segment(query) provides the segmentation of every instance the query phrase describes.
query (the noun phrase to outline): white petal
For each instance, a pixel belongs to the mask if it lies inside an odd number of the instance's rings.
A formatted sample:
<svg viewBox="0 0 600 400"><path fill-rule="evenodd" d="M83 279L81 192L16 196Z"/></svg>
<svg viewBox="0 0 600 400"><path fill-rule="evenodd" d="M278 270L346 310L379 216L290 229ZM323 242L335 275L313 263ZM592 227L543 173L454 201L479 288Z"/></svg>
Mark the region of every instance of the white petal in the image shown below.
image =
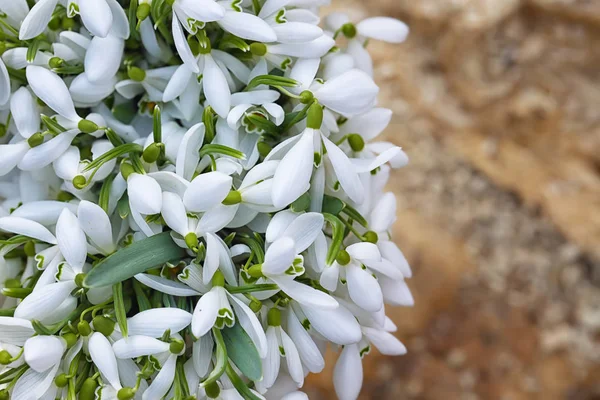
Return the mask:
<svg viewBox="0 0 600 400"><path fill-rule="evenodd" d="M204 140L205 132L205 127L203 123L200 123L193 126L187 131L182 139L177 156L176 167L176 174L189 181L191 181L200 160L199 151Z"/></svg>
<svg viewBox="0 0 600 400"><path fill-rule="evenodd" d="M117 358L124 359L130 358L131 359L143 356L154 355L168 351L169 351L169 344L165 342L152 337L147 336L130 334L130 336L119 340L114 343L113 346L114 353Z"/></svg>
<svg viewBox="0 0 600 400"><path fill-rule="evenodd" d="M310 372L319 373L324 369L325 365L324 359L319 349L310 335L300 322L295 313L290 310L287 317L287 328L289 335L293 341L304 364Z"/></svg>
<svg viewBox="0 0 600 400"><path fill-rule="evenodd" d="M200 295L199 293L185 285L179 282L153 275L140 273L134 276L136 280L153 289L163 293L175 296L187 297Z"/></svg>
<svg viewBox="0 0 600 400"><path fill-rule="evenodd" d="M172 172L168 171L149 172L147 175L156 181L160 186L163 191L171 192L176 194L180 196L183 196L189 185L188 181L182 177Z"/></svg>
<svg viewBox="0 0 600 400"><path fill-rule="evenodd" d="M346 276L348 289L351 299L360 307L369 312L375 312L380 310L383 306L383 296L378 281L369 273L358 266L350 264L346 269Z"/></svg>
<svg viewBox="0 0 600 400"><path fill-rule="evenodd" d="M86 28L95 36L103 38L107 36L111 28L113 18L112 13L110 8L105 0L78 0L81 19Z"/></svg>
<svg viewBox="0 0 600 400"><path fill-rule="evenodd" d="M240 205L235 205L229 206L221 204L204 213L200 219L196 228L196 233L199 235L203 235L210 232L217 232L230 224L230 223L235 217Z"/></svg>
<svg viewBox="0 0 600 400"><path fill-rule="evenodd" d="M28 40L37 36L45 30L52 16L52 14L59 0L40 0L34 5L25 18L21 25L19 33L19 39L24 40Z"/></svg>
<svg viewBox="0 0 600 400"><path fill-rule="evenodd" d="M271 243L283 236L283 233L298 216L298 215L289 210L284 210L274 215L269 224L266 233L266 238L267 242Z"/></svg>
<svg viewBox="0 0 600 400"><path fill-rule="evenodd" d="M33 336L35 332L31 323L30 320L13 317L0 317L0 341L12 345L23 346L26 340Z"/></svg>
<svg viewBox="0 0 600 400"><path fill-rule="evenodd" d="M13 144L6 144L0 145L0 176L4 176L13 170L26 154L30 148L27 142L25 141L19 143Z"/></svg>
<svg viewBox="0 0 600 400"><path fill-rule="evenodd" d="M375 17L362 20L356 27L359 35L378 40L380 40L392 43L400 43L406 40L409 33L409 29L408 26L399 20L387 17Z"/></svg>
<svg viewBox="0 0 600 400"><path fill-rule="evenodd" d="M239 92L232 95L232 105L247 104L251 104L258 105L266 103L271 103L276 101L280 98L280 94L276 91L272 90L255 90L248 92Z"/></svg>
<svg viewBox="0 0 600 400"><path fill-rule="evenodd" d="M282 345L284 351L289 373L293 380L297 383L298 387L302 387L304 382L304 373L302 363L296 347L294 343L284 330L280 330Z"/></svg>
<svg viewBox="0 0 600 400"><path fill-rule="evenodd" d="M274 181L273 179L268 179L264 181L243 190L242 195L242 201L248 205L252 205L256 209L260 211L272 211L272 196ZM266 206L267 210L266 210L260 206Z"/></svg>
<svg viewBox="0 0 600 400"><path fill-rule="evenodd" d="M340 127L340 133L344 134L350 134L355 133L361 135L367 143L375 138L385 130L389 124L393 115L391 110L383 108L375 108L365 113L357 116L350 119Z"/></svg>
<svg viewBox="0 0 600 400"><path fill-rule="evenodd" d="M32 369L27 370L17 381L11 394L11 399L26 400L35 400L40 399L44 396L46 392L51 392L51 386L58 370L59 366L58 364L52 368L42 373L39 373ZM50 398L53 399L55 395Z"/></svg>
<svg viewBox="0 0 600 400"><path fill-rule="evenodd" d="M59 363L66 348L66 344L64 339L54 336L34 336L26 341L24 347L24 357L27 364L34 370L39 373L46 371Z"/></svg>
<svg viewBox="0 0 600 400"><path fill-rule="evenodd" d="M328 71L330 74L334 72L332 69L337 66L337 74L343 73L352 68L357 68L363 71L370 76L373 76L373 61L370 54L363 44L357 40L351 40L347 47L347 54L351 60L351 65L338 63L337 65L333 65L331 70ZM328 79L333 77L336 75L328 75Z"/></svg>
<svg viewBox="0 0 600 400"><path fill-rule="evenodd" d="M361 328L353 314L346 308L341 305L337 308L333 310L324 309L321 307L307 306L301 305L302 310L310 322L312 327L323 336L331 342L341 345L348 345L353 343L357 343L361 340L362 336Z"/></svg>
<svg viewBox="0 0 600 400"><path fill-rule="evenodd" d="M43 201L35 201L24 204L15 210L11 215L13 217L18 217L34 221L46 226L55 225L62 211L67 208L74 212L77 210L77 206L69 203L55 201L45 200Z"/></svg>
<svg viewBox="0 0 600 400"><path fill-rule="evenodd" d="M107 80L115 76L120 66L123 55L124 45L124 40L118 37L111 35L104 37L97 36L92 39L84 60L85 73L90 82L95 83L99 83ZM102 2L105 0L97 0Z"/></svg>
<svg viewBox="0 0 600 400"><path fill-rule="evenodd" d="M87 243L85 234L81 227L77 218L70 210L64 209L59 218L56 227L56 236L61 253L67 262L76 270L81 271L85 262L87 255Z"/></svg>
<svg viewBox="0 0 600 400"><path fill-rule="evenodd" d="M20 135L25 138L29 138L33 134L39 131L41 119L40 118L40 113L36 102L29 90L24 87L21 87L12 94L10 108L15 124ZM0 105L2 102L0 98Z"/></svg>
<svg viewBox="0 0 600 400"><path fill-rule="evenodd" d="M266 334L268 349L266 358L263 361L263 377L262 384L266 388L270 388L275 382L280 370L280 357L279 342L277 336L277 331L280 327L269 326L267 329Z"/></svg>
<svg viewBox="0 0 600 400"><path fill-rule="evenodd" d="M315 78L320 65L320 58L302 58L297 61L294 65L292 69L290 74L290 78L295 80L300 83L302 89L308 89L313 82Z"/></svg>
<svg viewBox="0 0 600 400"><path fill-rule="evenodd" d="M177 0L177 6L189 17L201 22L210 22L220 20L225 15L225 11L222 6L217 3L213 0Z"/></svg>
<svg viewBox="0 0 600 400"><path fill-rule="evenodd" d="M142 394L142 400L149 400L162 399L169 390L172 385L174 380L177 356L175 355L170 355L166 362L162 366L160 370L146 391Z"/></svg>
<svg viewBox="0 0 600 400"><path fill-rule="evenodd" d="M233 295L227 293L230 300L238 322L251 339L256 347L261 358L265 358L267 351L267 342L263 327L262 326L255 313L243 302Z"/></svg>
<svg viewBox="0 0 600 400"><path fill-rule="evenodd" d="M244 63L237 58L230 54L220 50L212 49L211 54L216 61L221 63L238 79L242 82L249 82L250 70Z"/></svg>
<svg viewBox="0 0 600 400"><path fill-rule="evenodd" d="M115 0L105 0L109 6L111 10L113 18L113 23L111 29L111 33L117 36L122 39L127 39L130 35L129 23L128 18L122 6Z"/></svg>
<svg viewBox="0 0 600 400"><path fill-rule="evenodd" d="M282 275L287 269L291 267L296 255L298 254L295 249L295 241L288 237L282 237L274 242L269 248L266 253L264 262L262 268L263 273L267 276L274 275Z"/></svg>
<svg viewBox="0 0 600 400"><path fill-rule="evenodd" d="M70 147L73 140L78 134L79 130L76 129L64 132L38 146L33 148L26 153L18 165L20 169L28 171L40 169L50 164L63 154Z"/></svg>
<svg viewBox="0 0 600 400"><path fill-rule="evenodd" d="M134 173L129 176L127 181L128 187L129 200L132 207L140 213L147 215L151 215L160 213L162 206L162 194L160 185L158 184L156 180L146 175Z"/></svg>
<svg viewBox="0 0 600 400"><path fill-rule="evenodd" d="M278 41L282 43L302 43L309 42L318 38L323 35L323 30L316 25L300 22L286 22L288 23L274 25L273 29L275 32Z"/></svg>
<svg viewBox="0 0 600 400"><path fill-rule="evenodd" d="M2 59L0 57L0 105L3 105L7 103L10 97L11 93L11 86L10 77L7 70L5 65Z"/></svg>
<svg viewBox="0 0 600 400"><path fill-rule="evenodd" d="M74 102L79 104L88 105L94 105L111 95L114 91L117 80L116 76L111 77L104 81L92 82L89 80L87 74L80 74L72 81L69 90Z"/></svg>
<svg viewBox="0 0 600 400"><path fill-rule="evenodd" d="M213 326L216 320L219 308L219 296L216 290L212 290L200 297L200 299L197 304L194 311L192 321L192 334L197 338L204 336Z"/></svg>
<svg viewBox="0 0 600 400"><path fill-rule="evenodd" d="M110 383L112 387L118 390L122 387L119 378L117 361L111 345L107 338L103 334L96 332L92 334L89 340L88 347L91 359L106 380Z"/></svg>
<svg viewBox="0 0 600 400"><path fill-rule="evenodd" d="M206 253L204 266L203 271L203 284L208 285L217 270L219 266L219 258L220 244L215 234L211 233L206 233Z"/></svg>
<svg viewBox="0 0 600 400"><path fill-rule="evenodd" d="M136 81L130 80L124 80L119 82L115 85L115 89L119 94L127 99L132 99L138 95L142 94L145 90L141 83Z"/></svg>
<svg viewBox="0 0 600 400"><path fill-rule="evenodd" d="M102 208L95 204L85 200L80 202L77 213L81 227L96 247L108 254L110 254L116 250L116 246L113 240L112 226L109 218L105 211Z"/></svg>
<svg viewBox="0 0 600 400"><path fill-rule="evenodd" d="M323 35L319 38L307 43L293 43L272 45L268 46L268 52L272 54L280 55L303 58L320 58L326 55L335 45L335 41L330 37L326 35Z"/></svg>
<svg viewBox="0 0 600 400"><path fill-rule="evenodd" d="M225 174L218 172L211 172L199 175L193 180L185 193L183 200L187 210L194 212L201 212L206 211L221 203L228 195L232 185L232 178Z"/></svg>
<svg viewBox="0 0 600 400"><path fill-rule="evenodd" d="M311 307L317 307L326 310L331 310L336 309L339 305L335 299L329 295L323 292L313 288L305 284L300 283L294 280L290 277L282 277L278 276L276 277L270 277L280 288L283 291L294 300L303 305Z"/></svg>
<svg viewBox="0 0 600 400"><path fill-rule="evenodd" d="M285 119L285 112L283 108L278 104L274 103L266 103L268 104L263 104L263 107L275 121L274 121L276 126L281 126Z"/></svg>
<svg viewBox="0 0 600 400"><path fill-rule="evenodd" d="M407 350L405 346L392 334L383 330L374 329L372 328L366 327L362 329L369 340L382 354L394 356L406 354Z"/></svg>
<svg viewBox="0 0 600 400"><path fill-rule="evenodd" d="M349 345L344 348L335 366L333 380L336 393L340 400L355 400L358 398L363 382L363 373L362 362L357 345Z"/></svg>
<svg viewBox="0 0 600 400"><path fill-rule="evenodd" d="M156 308L143 311L128 319L128 331L130 335L143 335L157 338L162 336L168 328L172 334L179 332L191 324L192 314L184 310L173 308Z"/></svg>
<svg viewBox="0 0 600 400"><path fill-rule="evenodd" d="M162 208L161 213L167 225L176 232L185 237L189 233L188 220L185 207L181 198L176 194L169 192L163 192L162 197Z"/></svg>
<svg viewBox="0 0 600 400"><path fill-rule="evenodd" d="M56 74L42 67L30 65L26 69L26 74L29 85L38 98L40 98L46 105L65 118L77 122L80 118L77 114L67 87L63 80Z"/></svg>
<svg viewBox="0 0 600 400"><path fill-rule="evenodd" d="M205 377L208 373L212 357L214 344L211 335L204 335L196 341L193 345L193 351L192 356L195 372L201 377Z"/></svg>
<svg viewBox="0 0 600 400"><path fill-rule="evenodd" d="M231 92L223 71L219 68L210 54L204 57L205 63L203 74L203 88L208 104L211 105L217 114L226 119L231 107Z"/></svg>
<svg viewBox="0 0 600 400"><path fill-rule="evenodd" d="M2 217L0 220L0 229L9 232L33 238L51 244L57 244L56 238L50 232L50 231L40 224L36 222L24 218L14 217Z"/></svg>
<svg viewBox="0 0 600 400"><path fill-rule="evenodd" d="M217 22L222 28L232 34L241 38L261 42L273 42L277 40L277 36L273 29L266 22L254 15L243 12L227 11L223 19Z"/></svg>
<svg viewBox="0 0 600 400"><path fill-rule="evenodd" d="M330 160L340 184L345 192L355 203L360 204L364 201L364 189L357 173L354 167L344 152L337 146L327 138L323 137L323 141L328 152L329 161Z"/></svg>
<svg viewBox="0 0 600 400"><path fill-rule="evenodd" d="M279 208L287 206L297 199L308 190L309 184L313 169L314 156L313 133L313 129L306 129L300 140L286 155L280 163L275 174L272 197L274 206Z"/></svg>
<svg viewBox="0 0 600 400"><path fill-rule="evenodd" d="M341 114L350 116L360 114L365 112L372 107L380 90L370 76L361 70L353 69L328 81L313 93L320 103L332 110Z"/></svg>
<svg viewBox="0 0 600 400"><path fill-rule="evenodd" d="M324 222L324 218L322 214L309 212L301 215L293 221L285 231L283 235L294 240L297 254L301 253L309 247L316 239L319 234L322 230Z"/></svg>
<svg viewBox="0 0 600 400"><path fill-rule="evenodd" d="M330 291L336 291L339 279L340 265L335 261L330 267L326 267L322 272L320 278L320 284L326 289Z"/></svg>
<svg viewBox="0 0 600 400"><path fill-rule="evenodd" d="M393 305L400 306L414 306L414 300L409 288L404 280L393 280L386 278L381 278L380 283L386 302Z"/></svg>
<svg viewBox="0 0 600 400"><path fill-rule="evenodd" d="M264 3L258 16L263 19L265 19L273 14L274 14L287 5L292 1L290 0L268 0L264 2Z"/></svg>
<svg viewBox="0 0 600 400"><path fill-rule="evenodd" d="M406 258L402 252L396 244L390 241L380 240L377 245L382 255L382 257L390 262L402 273L405 278L409 278L412 276L412 272Z"/></svg>
<svg viewBox="0 0 600 400"><path fill-rule="evenodd" d="M172 25L172 33L177 52L185 65L193 72L197 74L200 72L196 58L192 53L190 48L175 12L173 12Z"/></svg>
<svg viewBox="0 0 600 400"><path fill-rule="evenodd" d="M52 315L61 304L69 297L72 290L76 288L74 282L70 281L64 281L50 284L36 289L19 304L15 311L15 317L29 319L38 319L40 320Z"/></svg>
<svg viewBox="0 0 600 400"><path fill-rule="evenodd" d="M372 243L366 242L361 242L348 246L346 249L351 257L360 261L370 260L375 261L381 261L381 255L376 245Z"/></svg>

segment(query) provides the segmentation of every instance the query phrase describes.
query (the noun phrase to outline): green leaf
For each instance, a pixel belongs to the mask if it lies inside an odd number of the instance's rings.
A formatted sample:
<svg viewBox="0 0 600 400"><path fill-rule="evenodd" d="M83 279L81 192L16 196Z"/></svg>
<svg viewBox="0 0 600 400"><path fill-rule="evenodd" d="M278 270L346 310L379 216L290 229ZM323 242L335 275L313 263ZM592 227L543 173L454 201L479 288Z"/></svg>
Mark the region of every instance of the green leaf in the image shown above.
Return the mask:
<svg viewBox="0 0 600 400"><path fill-rule="evenodd" d="M41 117L42 121L46 126L48 130L54 134L58 134L66 131L66 128L62 127L56 120L47 116L41 113Z"/></svg>
<svg viewBox="0 0 600 400"><path fill-rule="evenodd" d="M206 387L206 386L216 382L225 372L226 368L228 364L228 355L226 346L222 335L220 330L216 328L213 328L212 331L216 346L216 362L214 368L206 379L201 383L201 387Z"/></svg>
<svg viewBox="0 0 600 400"><path fill-rule="evenodd" d="M123 285L121 281L113 285L113 299L115 314L118 323L122 333L125 338L129 337L128 336L128 330L126 313L124 301L123 296Z"/></svg>
<svg viewBox="0 0 600 400"><path fill-rule="evenodd" d="M162 125L161 110L160 108L157 104L154 108L153 113L153 137L154 143L161 143L162 139Z"/></svg>
<svg viewBox="0 0 600 400"><path fill-rule="evenodd" d="M141 153L144 149L138 144L132 143L128 143L112 149L108 151L87 165L87 166L84 170L84 172L99 168L101 166L105 163L111 160L119 157L125 154L132 152L137 152Z"/></svg>
<svg viewBox="0 0 600 400"><path fill-rule="evenodd" d="M148 298L144 292L142 287L140 283L139 282L134 280L133 283L134 293L135 291L139 311L141 312L149 309L152 308L151 304Z"/></svg>
<svg viewBox="0 0 600 400"><path fill-rule="evenodd" d="M346 206L344 202L337 198L329 195L325 195L323 199L322 212L337 216L343 211Z"/></svg>
<svg viewBox="0 0 600 400"><path fill-rule="evenodd" d="M367 221L357 210L350 206L346 203L344 203L344 206L342 212L364 227L368 229L368 223Z"/></svg>
<svg viewBox="0 0 600 400"><path fill-rule="evenodd" d="M263 115L257 112L253 112L246 115L244 119L245 126L249 122L248 126L245 127L250 131L254 131L257 129L261 132L269 134L275 134L278 132L278 128L273 122L269 120Z"/></svg>
<svg viewBox="0 0 600 400"><path fill-rule="evenodd" d="M343 223L340 219L333 215L328 213L323 213L326 222L331 224L333 233L332 241L329 249L327 255L326 261L327 265L331 265L335 261L340 250L344 239L345 227Z"/></svg>
<svg viewBox="0 0 600 400"><path fill-rule="evenodd" d="M259 381L262 377L262 365L260 357L255 345L238 322L233 327L222 330L224 340L229 357L241 372L252 381Z"/></svg>
<svg viewBox="0 0 600 400"><path fill-rule="evenodd" d="M204 145L200 151L200 156L202 157L207 155L211 155L218 154L229 156L239 159L246 159L245 155L240 151L227 146L222 145L218 144L208 144Z"/></svg>
<svg viewBox="0 0 600 400"><path fill-rule="evenodd" d="M238 375L230 364L228 364L226 369L226 373L231 382L234 386L240 395L246 400L260 400L260 397L256 396Z"/></svg>
<svg viewBox="0 0 600 400"><path fill-rule="evenodd" d="M26 55L26 58L29 63L33 62L36 56L42 42L38 39L34 39L28 47Z"/></svg>
<svg viewBox="0 0 600 400"><path fill-rule="evenodd" d="M125 194L119 200L117 204L117 209L119 216L123 219L127 218L130 213L129 199L127 194Z"/></svg>
<svg viewBox="0 0 600 400"><path fill-rule="evenodd" d="M109 206L110 192L112 185L116 175L111 175L105 179L102 185L99 195L98 205L109 215Z"/></svg>
<svg viewBox="0 0 600 400"><path fill-rule="evenodd" d="M298 86L298 82L290 78L283 77L274 75L259 75L252 79L247 86L245 90L248 91L257 87L261 85L278 86L285 87L294 87Z"/></svg>
<svg viewBox="0 0 600 400"><path fill-rule="evenodd" d="M169 232L164 232L132 244L129 246L120 250L101 261L87 276L84 281L85 286L91 288L108 286L128 279L139 273L142 273L170 261L178 261L186 256L185 250L174 243Z"/></svg>

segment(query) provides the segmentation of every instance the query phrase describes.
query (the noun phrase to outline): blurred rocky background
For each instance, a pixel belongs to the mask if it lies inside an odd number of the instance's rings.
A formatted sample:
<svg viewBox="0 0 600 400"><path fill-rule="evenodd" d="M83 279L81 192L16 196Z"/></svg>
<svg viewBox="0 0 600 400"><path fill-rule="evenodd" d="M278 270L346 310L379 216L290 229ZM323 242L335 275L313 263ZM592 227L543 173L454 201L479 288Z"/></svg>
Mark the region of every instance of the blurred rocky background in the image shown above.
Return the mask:
<svg viewBox="0 0 600 400"><path fill-rule="evenodd" d="M399 195L399 213L394 234L414 269L415 276L410 282L417 306L389 311L399 328L398 335L409 348L409 355L392 359L373 353L365 359L365 383L361 399L485 400L558 399L586 400L600 397L600 0L334 0L331 9L347 12L356 20L371 15L390 15L406 21L412 29L409 42L399 46L372 42L369 47L374 57L378 82L383 87L379 103L394 110L396 117L385 138L403 147L412 159L410 166L395 173L390 189ZM330 375L336 355L331 354L328 373L310 377L308 391L311 399L334 399Z"/></svg>

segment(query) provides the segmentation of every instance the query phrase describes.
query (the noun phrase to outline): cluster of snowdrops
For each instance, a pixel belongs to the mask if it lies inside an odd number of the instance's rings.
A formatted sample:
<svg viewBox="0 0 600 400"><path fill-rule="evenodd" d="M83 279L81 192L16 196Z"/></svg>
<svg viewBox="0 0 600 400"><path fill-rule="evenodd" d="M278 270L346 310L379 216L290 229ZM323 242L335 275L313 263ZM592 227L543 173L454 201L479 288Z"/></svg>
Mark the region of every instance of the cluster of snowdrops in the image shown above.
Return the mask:
<svg viewBox="0 0 600 400"><path fill-rule="evenodd" d="M354 21L339 12L320 19L319 8L328 0L0 0L0 400L74 399L305 399L302 388L306 375L323 371L326 348L341 352L334 370L334 385L340 400L357 399L362 385L362 359L373 346L388 356L403 354L407 349L394 337L395 325L386 315L384 304L410 306L413 300L404 279L411 277L410 267L389 234L396 212L396 196L384 190L392 170L409 162L401 148L376 138L391 121L391 111L377 106L378 87L373 80L373 63L366 49L369 41L403 42L409 30L401 21L383 17Z"/></svg>

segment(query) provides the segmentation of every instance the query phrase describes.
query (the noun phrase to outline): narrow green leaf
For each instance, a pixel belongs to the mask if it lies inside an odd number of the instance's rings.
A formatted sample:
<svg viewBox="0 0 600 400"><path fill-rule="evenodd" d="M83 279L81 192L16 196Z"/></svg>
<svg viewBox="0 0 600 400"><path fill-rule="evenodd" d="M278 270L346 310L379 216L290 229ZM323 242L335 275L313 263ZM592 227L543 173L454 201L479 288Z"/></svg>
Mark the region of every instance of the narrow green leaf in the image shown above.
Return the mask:
<svg viewBox="0 0 600 400"><path fill-rule="evenodd" d="M332 241L329 249L327 255L326 261L327 265L331 265L335 260L341 248L343 241L344 237L345 227L343 223L340 219L333 215L328 213L324 213L324 218L327 223L331 224L333 233Z"/></svg>
<svg viewBox="0 0 600 400"><path fill-rule="evenodd" d="M105 129L105 134L106 136L114 147L118 147L124 144L123 140L117 135L115 131L110 128L106 128L108 129Z"/></svg>
<svg viewBox="0 0 600 400"><path fill-rule="evenodd" d="M139 34L137 31L137 19L136 12L137 14L138 1L130 1L128 16L129 21L130 33L132 39L137 39L139 38Z"/></svg>
<svg viewBox="0 0 600 400"><path fill-rule="evenodd" d="M231 382L234 386L240 395L246 400L260 400L260 397L256 396L238 375L230 364L228 364L226 369L226 373Z"/></svg>
<svg viewBox="0 0 600 400"><path fill-rule="evenodd" d="M105 163L111 160L119 157L125 154L132 152L137 152L141 153L144 149L139 144L133 143L128 143L112 149L102 155L87 165L87 166L84 170L84 172L99 168L101 166Z"/></svg>
<svg viewBox="0 0 600 400"><path fill-rule="evenodd" d="M26 55L26 58L29 63L33 62L36 56L42 42L38 39L34 39L28 47Z"/></svg>
<svg viewBox="0 0 600 400"><path fill-rule="evenodd" d="M159 266L167 262L178 261L186 256L185 250L176 245L173 241L169 232L164 232L132 244L129 246L120 250L98 263L96 267L90 271L85 280L84 285L90 288L107 286L124 281L138 274Z"/></svg>
<svg viewBox="0 0 600 400"><path fill-rule="evenodd" d="M128 217L130 213L130 209L128 196L129 195L125 194L119 200L117 204L117 210L121 218L124 219Z"/></svg>
<svg viewBox="0 0 600 400"><path fill-rule="evenodd" d="M128 337L128 333L127 320L125 306L123 296L123 285L121 281L113 285L113 299L115 314L118 323L122 333L125 338Z"/></svg>
<svg viewBox="0 0 600 400"><path fill-rule="evenodd" d="M31 288L3 288L1 292L3 296L14 298L23 299L33 292Z"/></svg>
<svg viewBox="0 0 600 400"><path fill-rule="evenodd" d="M154 143L161 143L162 139L162 125L161 110L160 108L157 104L154 108L153 113L153 137Z"/></svg>
<svg viewBox="0 0 600 400"><path fill-rule="evenodd" d="M99 196L98 205L103 208L106 213L109 214L109 207L110 191L114 180L117 175L111 175L105 179L102 185Z"/></svg>
<svg viewBox="0 0 600 400"><path fill-rule="evenodd" d="M63 127L54 119L42 114L41 117L42 121L46 126L48 130L54 134L58 134L67 130Z"/></svg>
<svg viewBox="0 0 600 400"><path fill-rule="evenodd" d="M260 357L255 345L238 322L233 327L222 330L224 340L229 357L241 372L252 381L259 381L262 377L262 365Z"/></svg>
<svg viewBox="0 0 600 400"><path fill-rule="evenodd" d="M357 210L350 206L346 203L344 203L344 206L342 212L364 227L368 229L368 222Z"/></svg>
<svg viewBox="0 0 600 400"><path fill-rule="evenodd" d="M37 320L32 320L31 322L34 330L38 335L51 335L53 334L52 330L48 328L39 321Z"/></svg>
<svg viewBox="0 0 600 400"><path fill-rule="evenodd" d="M298 82L290 78L283 77L274 75L259 75L252 79L245 89L247 91L255 88L261 85L277 86L286 87L294 87L298 86Z"/></svg>
<svg viewBox="0 0 600 400"><path fill-rule="evenodd" d="M204 145L200 151L200 156L202 157L207 155L211 155L218 154L229 156L239 159L246 159L245 155L240 151L227 146L222 145L218 144L208 144Z"/></svg>
<svg viewBox="0 0 600 400"><path fill-rule="evenodd" d="M151 304L148 298L144 292L141 285L140 286L139 282L134 280L133 283L134 293L135 291L139 311L141 312L149 309L152 308Z"/></svg>
<svg viewBox="0 0 600 400"><path fill-rule="evenodd" d="M273 122L269 120L259 113L253 112L245 116L245 122L248 122L254 126L247 126L251 132L253 127L257 129L263 133L274 134L278 133L278 128Z"/></svg>
<svg viewBox="0 0 600 400"><path fill-rule="evenodd" d="M228 364L228 355L226 346L222 335L220 330L216 328L213 328L212 331L216 346L216 362L214 368L206 379L201 383L201 387L206 387L206 386L216 382L225 372L226 368Z"/></svg>
<svg viewBox="0 0 600 400"><path fill-rule="evenodd" d="M239 294L248 293L259 292L263 291L278 290L279 288L277 284L251 284L253 285L237 286L232 286L226 285L227 291L232 294Z"/></svg>

